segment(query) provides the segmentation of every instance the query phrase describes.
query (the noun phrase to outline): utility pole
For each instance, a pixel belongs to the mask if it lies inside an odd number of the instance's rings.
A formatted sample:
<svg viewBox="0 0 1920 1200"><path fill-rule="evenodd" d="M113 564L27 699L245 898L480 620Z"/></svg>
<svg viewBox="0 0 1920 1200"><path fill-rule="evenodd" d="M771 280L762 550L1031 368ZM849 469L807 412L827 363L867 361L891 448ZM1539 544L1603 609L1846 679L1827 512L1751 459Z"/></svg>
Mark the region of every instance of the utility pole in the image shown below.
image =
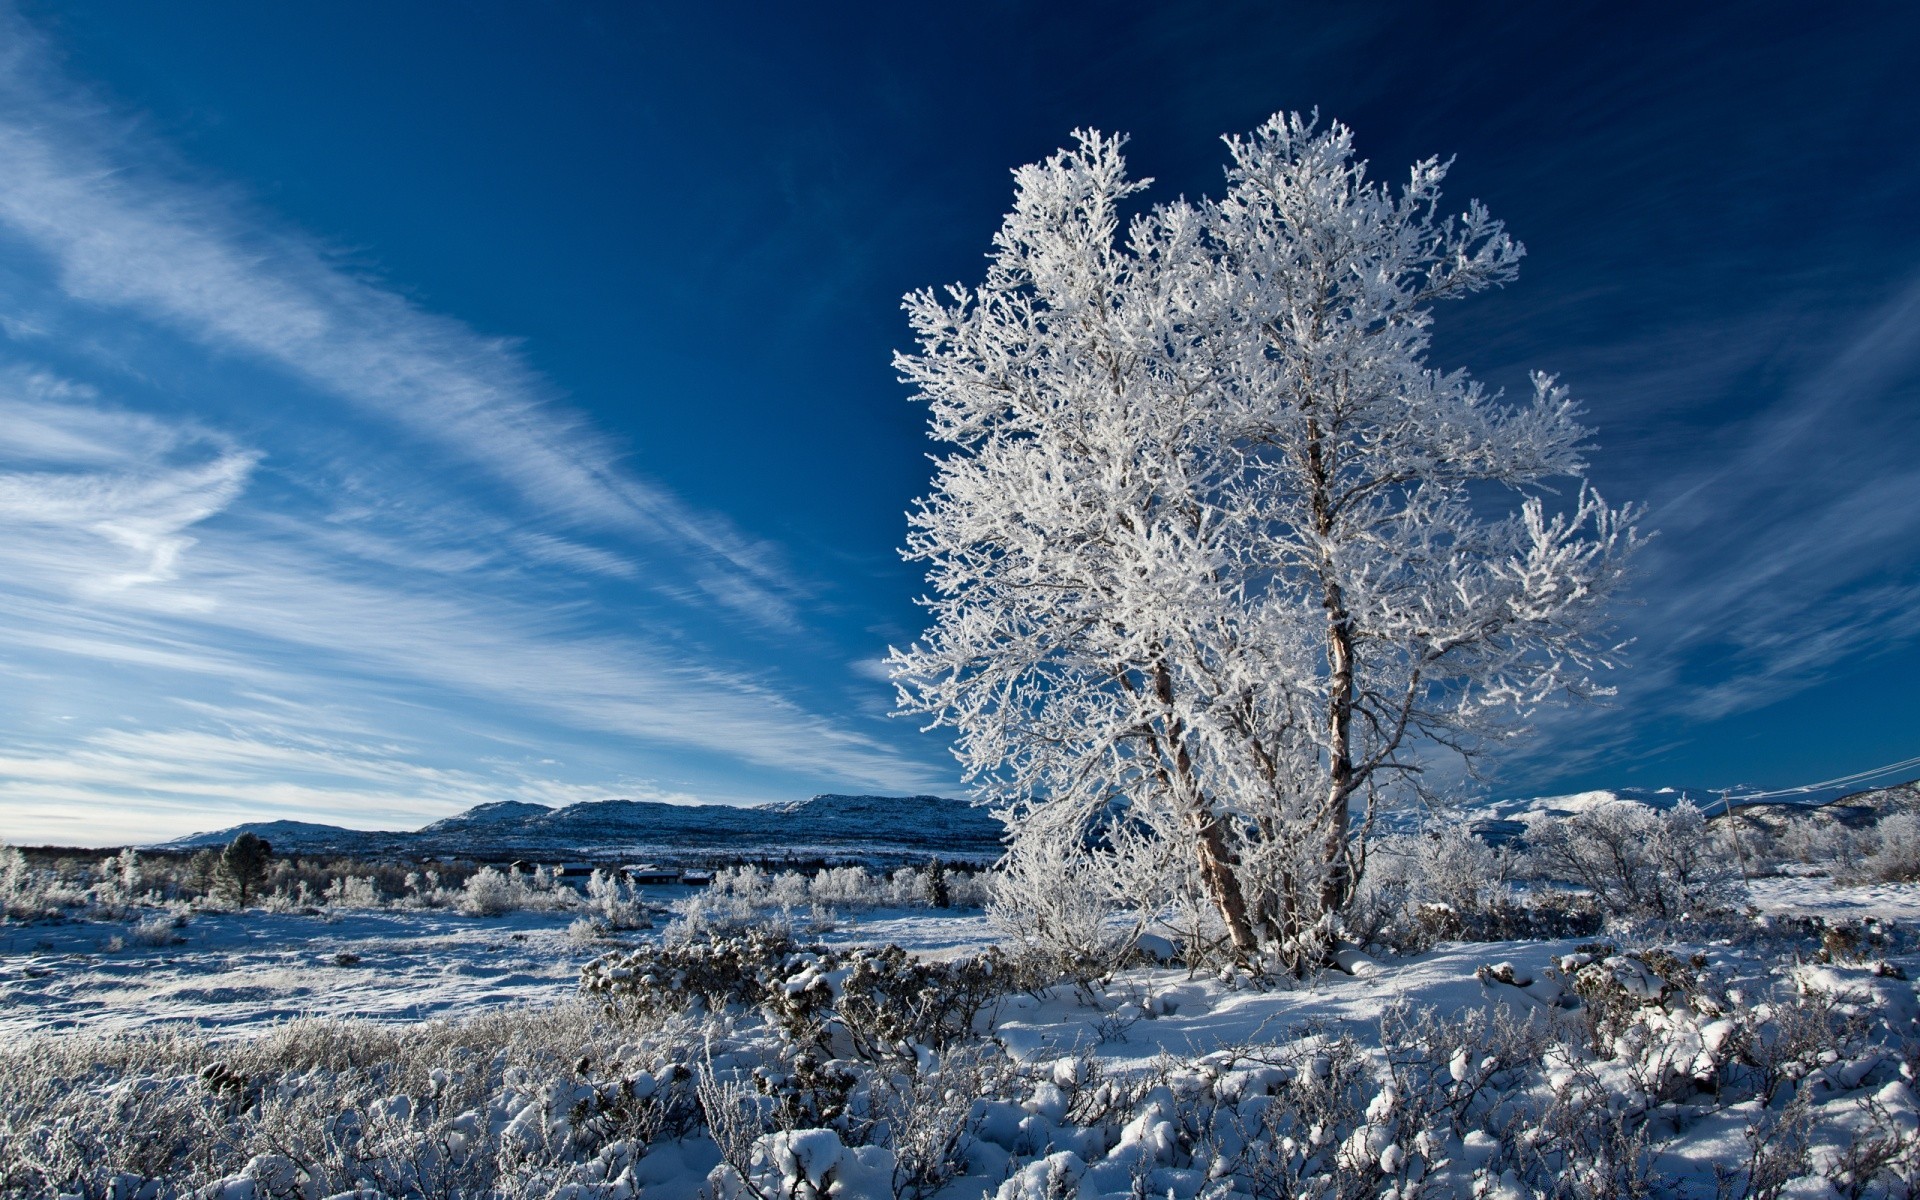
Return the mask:
<svg viewBox="0 0 1920 1200"><path fill-rule="evenodd" d="M1743 847L1731 805L1731 789L1723 789L1722 794L1724 809L1744 884L1750 884L1751 880L1748 870Z"/></svg>

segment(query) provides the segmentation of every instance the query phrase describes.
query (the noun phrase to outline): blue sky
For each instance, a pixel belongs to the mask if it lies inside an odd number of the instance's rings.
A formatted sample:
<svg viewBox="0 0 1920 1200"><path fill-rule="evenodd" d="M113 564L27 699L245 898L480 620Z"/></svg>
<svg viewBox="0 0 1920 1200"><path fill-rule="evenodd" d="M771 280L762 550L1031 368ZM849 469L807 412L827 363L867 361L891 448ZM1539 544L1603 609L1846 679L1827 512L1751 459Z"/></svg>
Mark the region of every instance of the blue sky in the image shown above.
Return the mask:
<svg viewBox="0 0 1920 1200"><path fill-rule="evenodd" d="M1339 117L1386 174L1430 153L1459 155L1449 196L1482 198L1530 249L1518 284L1444 312L1435 359L1511 387L1537 366L1573 385L1601 433L1594 474L1609 499L1644 499L1660 532L1622 625L1638 642L1613 707L1552 715L1495 780L1500 794L1616 784L1789 785L1920 753L1920 158L1920 11L1907 6L1398 5L833 7L235 3L31 3L0 11L0 839L107 844L285 815L365 827L408 827L488 799L774 801L826 790L958 790L942 740L894 718L878 660L919 630L917 572L897 558L906 508L928 479L922 420L887 363L907 338L897 301L909 287L977 279L1016 165L1044 156L1080 125L1132 133L1132 164L1166 195L1218 190L1222 135L1292 107Z"/></svg>

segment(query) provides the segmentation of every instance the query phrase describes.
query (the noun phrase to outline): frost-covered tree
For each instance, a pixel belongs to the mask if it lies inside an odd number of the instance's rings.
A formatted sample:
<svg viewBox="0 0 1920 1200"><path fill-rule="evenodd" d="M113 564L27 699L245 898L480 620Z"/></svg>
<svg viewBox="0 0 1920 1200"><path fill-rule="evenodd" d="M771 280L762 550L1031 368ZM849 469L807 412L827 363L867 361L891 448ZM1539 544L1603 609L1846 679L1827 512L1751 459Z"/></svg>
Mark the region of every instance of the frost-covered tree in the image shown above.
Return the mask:
<svg viewBox="0 0 1920 1200"><path fill-rule="evenodd" d="M1465 375L1426 366L1432 306L1509 280L1523 251L1476 202L1457 218L1437 210L1446 165L1427 159L1396 189L1369 180L1345 127L1278 115L1246 139L1232 138L1225 198L1121 214L1144 184L1127 178L1120 139L1080 132L1076 147L1021 169L984 285L905 298L920 349L895 363L930 409L932 437L951 446L911 521L908 555L929 565L931 629L892 660L902 708L957 730L957 753L975 784L1007 806L1018 833L1078 844L1115 820L1136 821L1183 842L1241 957L1272 951L1296 969L1324 956L1357 883L1374 805L1417 773L1421 743L1471 754L1517 729L1528 710L1557 693L1588 694L1607 653L1602 612L1634 540L1628 512L1606 506L1583 482L1586 431L1566 390L1537 375L1530 397L1509 403Z"/></svg>

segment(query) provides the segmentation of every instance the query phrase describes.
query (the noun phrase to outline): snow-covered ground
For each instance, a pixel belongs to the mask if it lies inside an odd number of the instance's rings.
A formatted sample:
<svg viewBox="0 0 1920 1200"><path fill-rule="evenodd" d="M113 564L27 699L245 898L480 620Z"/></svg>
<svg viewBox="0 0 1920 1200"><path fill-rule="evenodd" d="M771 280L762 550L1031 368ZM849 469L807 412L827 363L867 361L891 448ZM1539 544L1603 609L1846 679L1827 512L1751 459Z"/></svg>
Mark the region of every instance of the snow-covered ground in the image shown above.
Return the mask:
<svg viewBox="0 0 1920 1200"><path fill-rule="evenodd" d="M1920 883L1878 883L1841 886L1825 875L1799 875L1756 879L1747 884L1750 902L1763 912L1803 916L1816 916L1829 920L1858 920L1870 917L1891 921L1920 922Z"/></svg>
<svg viewBox="0 0 1920 1200"><path fill-rule="evenodd" d="M494 1008L554 1000L576 992L581 964L609 950L653 935L624 933L613 940L579 941L567 933L578 913L519 913L493 918L465 916L451 910L349 910L320 916L284 913L199 914L176 932L179 944L149 947L136 941L130 924L82 922L0 926L0 1036L56 1029L127 1029L174 1021L240 1031L297 1016L338 1016L394 1021L463 1016ZM892 943L935 958L976 950L993 940L985 916L967 910L935 918L925 909L881 909L842 917L818 940L837 945Z"/></svg>
<svg viewBox="0 0 1920 1200"><path fill-rule="evenodd" d="M606 948L575 944L565 933L573 915L519 914L481 919L442 911L357 911L326 917L263 913L197 915L178 932L181 944L155 947L136 943L125 926L84 923L0 928L0 1037L38 1029L125 1029L173 1020L232 1030L305 1014L400 1020L462 1015L493 1007L553 999L575 990L580 964Z"/></svg>
<svg viewBox="0 0 1920 1200"><path fill-rule="evenodd" d="M135 941L129 925L98 923L0 925L0 1035L55 1029L127 1029L176 1020L210 1028L241 1030L296 1016L348 1016L390 1021L463 1016L493 1008L553 1000L576 992L581 964L610 949L655 935L624 934L616 941L582 941L568 935L576 914L517 913L495 918L468 917L448 910L367 910L315 916L281 913L199 914L177 933L179 945L147 946ZM1178 1017L1148 1029L1169 1050L1246 1033L1246 1021L1360 1020L1394 995L1451 1009L1474 1001L1473 964L1507 959L1535 974L1563 947L1546 942L1466 946L1434 958L1396 964L1388 980L1344 979L1309 993L1258 993L1228 999L1199 1024ZM841 914L826 931L806 937L836 946L897 944L915 954L939 960L977 951L994 942L992 925L979 911L900 908ZM1748 895L1760 911L1793 915L1920 922L1920 883L1840 886L1824 876L1754 879ZM1041 1019L1020 1015L1009 1028L1010 1045L1080 1036L1064 1011ZM1138 977L1179 1007L1185 994L1172 977ZM1022 1022L1046 1027L1046 1033L1021 1034Z"/></svg>
<svg viewBox="0 0 1920 1200"><path fill-rule="evenodd" d="M903 1196L918 1121L950 1122L952 1172L921 1195L947 1200L1152 1196L1213 1200L1271 1195L1297 1171L1344 1180L1339 1196L1505 1197L1706 1196L1777 1170L1795 1178L1775 1194L1825 1198L1851 1179L1875 1195L1910 1195L1920 1170L1912 1047L1920 1046L1919 885L1838 886L1824 876L1756 880L1750 899L1761 911L1904 926L1823 965L1807 926L1729 920L1599 950L1585 939L1456 943L1291 984L1173 968L1131 968L1098 985L1007 990L975 1024L994 1038L852 1067L870 1104L905 1087L895 1142L856 1144L861 1124L807 1113L833 1086L797 1081L810 1053L771 1014L736 1008L687 1024L604 1026L598 1008L557 1003L576 994L582 964L620 943L577 936L572 912L483 918L420 910L195 915L175 945L141 945L126 924L0 925L0 1036L79 1048L78 1031L132 1030L180 1021L241 1039L223 1049L151 1048L136 1084L182 1129L225 1120L227 1093L248 1097L225 1177L192 1194L256 1200L294 1179L309 1196L409 1195L418 1161L388 1148L354 1168L266 1149L300 1103L355 1114L409 1145L442 1145L461 1169L500 1175L489 1195L567 1194L613 1200L654 1197L816 1195ZM808 939L843 947L894 943L930 959L958 958L994 940L983 913L905 908L839 914ZM279 1091L267 1063L292 1054L300 1016L373 1018L343 1040L394 1038L394 1069L311 1068ZM456 1026L415 1021L517 1009L522 1048L473 1054ZM773 992L797 996L827 977L804 953L772 968ZM79 1090L33 1100L37 1111L95 1112ZM84 1152L85 1138L42 1114L43 1141ZM771 1116L768 1080L801 1100L786 1118ZM730 1137L746 1176L720 1167ZM490 1160L460 1150L484 1133ZM630 946L658 938L657 931L619 935ZM1861 1147L1887 1152L1863 1167Z"/></svg>
<svg viewBox="0 0 1920 1200"><path fill-rule="evenodd" d="M1376 1038L1382 1012L1396 1004L1457 1014L1473 1009L1505 1008L1516 1018L1553 1013L1552 992L1535 995L1500 982L1482 982L1475 974L1479 967L1511 963L1520 978L1537 981L1556 958L1573 950L1574 942L1457 943L1353 977L1330 971L1297 988L1231 988L1214 976L1192 977L1185 969L1135 970L1124 972L1093 1007L1063 988L1045 1001L1020 993L1004 1001L995 1031L1012 1055L1023 1061L1037 1062L1090 1051L1107 1071L1125 1074L1148 1072L1161 1057L1194 1058L1229 1047L1280 1044L1302 1029L1349 1031L1370 1040Z"/></svg>

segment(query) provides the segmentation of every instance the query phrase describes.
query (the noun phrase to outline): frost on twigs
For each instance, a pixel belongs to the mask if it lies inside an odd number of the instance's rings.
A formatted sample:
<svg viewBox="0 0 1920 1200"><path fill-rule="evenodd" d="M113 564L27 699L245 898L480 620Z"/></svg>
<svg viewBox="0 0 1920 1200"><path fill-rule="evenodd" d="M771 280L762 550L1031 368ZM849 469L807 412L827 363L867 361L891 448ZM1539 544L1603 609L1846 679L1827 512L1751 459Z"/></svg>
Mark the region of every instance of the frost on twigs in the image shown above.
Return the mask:
<svg viewBox="0 0 1920 1200"><path fill-rule="evenodd" d="M1584 483L1587 434L1568 389L1539 374L1529 395L1509 400L1426 362L1433 306L1511 280L1523 251L1477 203L1450 217L1438 207L1446 164L1426 159L1396 188L1371 180L1345 126L1283 115L1234 140L1224 197L1141 209L1117 139L1086 131L1072 148L1016 172L1016 193L980 287L914 292L904 302L919 345L895 364L929 410L932 436L949 447L912 521L907 554L928 566L930 629L891 660L902 709L956 731L956 752L982 793L1005 806L1016 838L1044 837L1065 853L1109 854L1116 830L1164 845L1151 886L1204 895L1235 959L1275 956L1296 972L1327 961L1364 870L1373 811L1397 792L1415 791L1422 744L1472 755L1513 734L1538 703L1604 692L1596 673L1613 662L1604 609L1625 575L1634 513L1607 505Z"/></svg>
<svg viewBox="0 0 1920 1200"><path fill-rule="evenodd" d="M913 1061L917 1047L941 1048L974 1035L981 1015L1020 978L998 950L944 962L918 961L897 947L840 949L798 945L782 934L751 933L713 941L642 947L597 958L582 968L581 991L600 1002L609 1017L626 1022L654 1020L693 1008L716 1014L731 1009L758 1009L796 1045L872 1061L891 1058Z"/></svg>

